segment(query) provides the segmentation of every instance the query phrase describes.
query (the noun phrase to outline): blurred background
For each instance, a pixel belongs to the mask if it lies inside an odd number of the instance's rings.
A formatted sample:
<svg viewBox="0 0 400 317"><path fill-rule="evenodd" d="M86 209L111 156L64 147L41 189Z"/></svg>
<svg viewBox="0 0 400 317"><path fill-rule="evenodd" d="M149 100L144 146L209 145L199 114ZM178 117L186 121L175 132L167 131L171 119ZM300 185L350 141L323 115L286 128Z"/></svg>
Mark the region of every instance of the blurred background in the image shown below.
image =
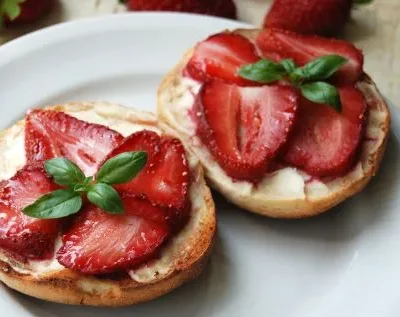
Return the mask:
<svg viewBox="0 0 400 317"><path fill-rule="evenodd" d="M0 19L2 27L0 31L0 45L20 36L43 27L66 21L109 14L117 14L128 11L147 10L182 11L210 14L243 21L258 26L269 26L287 28L297 32L327 35L348 40L352 42L364 51L365 59L365 69L375 80L383 94L395 105L400 107L400 61L395 57L400 55L400 0L238 0L128 0L124 1L114 0L0 0Z"/></svg>

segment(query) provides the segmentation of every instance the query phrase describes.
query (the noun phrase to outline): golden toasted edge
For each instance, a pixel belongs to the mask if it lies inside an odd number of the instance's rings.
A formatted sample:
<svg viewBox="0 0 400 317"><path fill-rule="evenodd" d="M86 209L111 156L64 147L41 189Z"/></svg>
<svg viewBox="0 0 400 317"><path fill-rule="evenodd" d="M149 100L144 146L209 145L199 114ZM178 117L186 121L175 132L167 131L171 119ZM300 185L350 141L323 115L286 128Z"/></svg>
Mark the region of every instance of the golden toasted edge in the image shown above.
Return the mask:
<svg viewBox="0 0 400 317"><path fill-rule="evenodd" d="M255 198L253 195L243 196L235 190L232 190L222 182L205 167L205 174L209 185L224 195L226 199L246 210L264 216L278 218L293 219L311 217L322 213L326 211L350 197L360 192L377 172L381 162L386 147L389 134L390 124L390 113L387 105L373 81L368 75L364 74L361 83L363 87L362 91L365 97L367 95L375 101L368 104L368 107L373 107L384 114L379 124L384 136L376 150L368 155L368 164L364 167L363 176L355 181L347 182L343 187L317 199L271 200ZM179 128L169 121L166 110L161 98L162 92L173 86L181 75L181 71L194 52L194 48L190 48L176 66L165 76L158 90L158 96L157 115L160 121L168 124L180 134ZM255 29L238 29L230 32L240 34L254 41L261 30ZM184 135L180 135L182 140L186 139ZM189 148L188 141L184 144Z"/></svg>
<svg viewBox="0 0 400 317"><path fill-rule="evenodd" d="M196 236L192 237L188 243L191 247L191 252L180 258L174 259L174 269L165 277L161 279L154 278L153 282L138 282L128 277L116 280L83 275L68 269L52 272L45 275L35 276L31 274L21 274L9 264L0 260L0 280L8 286L22 293L41 299L53 302L75 305L102 306L116 307L136 304L154 299L171 291L186 282L198 277L205 266L211 252L216 233L215 208L211 193L204 180L202 167L198 165L195 172L197 176L198 185L201 189L205 203L198 212L204 212L206 216L198 231ZM109 104L121 113L116 116L127 114L127 120L133 123L157 126L157 121L153 114L136 111L126 108ZM86 102L84 103L73 103L53 106L46 108L60 111L80 111L94 109L98 106L96 102ZM0 132L0 140L6 136L10 128ZM24 121L20 120L17 125L24 125Z"/></svg>

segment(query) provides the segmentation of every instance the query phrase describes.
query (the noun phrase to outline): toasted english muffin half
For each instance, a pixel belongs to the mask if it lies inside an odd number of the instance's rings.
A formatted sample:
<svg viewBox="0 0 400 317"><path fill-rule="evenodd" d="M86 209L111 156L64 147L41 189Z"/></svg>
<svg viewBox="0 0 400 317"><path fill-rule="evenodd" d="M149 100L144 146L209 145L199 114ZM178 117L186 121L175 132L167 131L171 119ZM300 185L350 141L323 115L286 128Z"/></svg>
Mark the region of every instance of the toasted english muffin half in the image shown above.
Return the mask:
<svg viewBox="0 0 400 317"><path fill-rule="evenodd" d="M356 86L364 95L368 109L368 116L365 133L365 137L361 145L359 160L353 169L345 175L328 181L320 181L293 167L287 167L266 175L256 186L249 182L232 180L219 165L208 149L195 134L196 126L188 114L193 104L194 99L201 85L197 82L181 75L183 69L194 53L193 47L184 56L178 64L164 78L158 90L158 105L157 114L160 121L165 123L175 130L187 148L197 156L203 165L208 183L233 203L251 212L265 216L277 218L304 218L323 213L338 204L361 191L377 172L387 143L390 125L390 114L387 104L370 77L364 73ZM261 30L255 29L238 29L231 32L247 37L250 41L254 42Z"/></svg>
<svg viewBox="0 0 400 317"><path fill-rule="evenodd" d="M169 292L186 282L195 278L202 272L211 251L216 231L215 207L210 191L204 181L203 170L197 158L192 153L187 153L192 179L189 193L192 206L190 219L183 229L168 242L162 249L159 257L126 274L118 275L113 277L84 275L61 266L56 260L18 262L5 251L0 249L0 280L8 286L22 293L41 299L54 302L77 305L102 306L125 306L151 300ZM137 111L114 104L99 102L82 102L51 106L46 109L61 111L82 120L107 126L125 136L137 131L146 129L165 134L176 136L174 131L158 122L155 116L150 113ZM25 164L24 145L24 119L0 133L0 180L8 179Z"/></svg>

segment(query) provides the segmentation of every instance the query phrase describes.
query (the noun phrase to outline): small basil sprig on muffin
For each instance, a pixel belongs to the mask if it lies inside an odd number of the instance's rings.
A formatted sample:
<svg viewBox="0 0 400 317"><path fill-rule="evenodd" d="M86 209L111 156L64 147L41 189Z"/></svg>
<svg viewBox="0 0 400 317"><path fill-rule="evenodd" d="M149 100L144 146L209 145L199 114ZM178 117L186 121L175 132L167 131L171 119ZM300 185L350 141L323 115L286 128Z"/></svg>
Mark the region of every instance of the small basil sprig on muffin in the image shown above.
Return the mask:
<svg viewBox="0 0 400 317"><path fill-rule="evenodd" d="M325 81L335 74L348 60L340 55L327 55L318 58L299 68L292 59L286 59L282 60L278 63L268 59L263 59L253 64L249 64L244 66L239 69L239 75L244 78L253 81L266 84L281 80L287 80L301 91L302 95L307 99L313 102L321 104L327 104L333 107L336 111L341 112L341 105L340 96L336 87Z"/></svg>
<svg viewBox="0 0 400 317"><path fill-rule="evenodd" d="M23 209L23 213L31 217L45 219L50 219L66 217L76 213L81 209L83 202L83 196L86 196L89 201L106 212L112 214L120 214L124 212L122 200L118 193L111 185L125 183L131 180L143 169L147 162L147 153L140 151L135 152L124 152L106 161L99 170L95 178L91 177L86 177L82 171L76 164L69 160L61 157L48 160L44 163L45 170L53 179L56 184L67 187L49 193L39 198L32 204L27 206Z"/></svg>

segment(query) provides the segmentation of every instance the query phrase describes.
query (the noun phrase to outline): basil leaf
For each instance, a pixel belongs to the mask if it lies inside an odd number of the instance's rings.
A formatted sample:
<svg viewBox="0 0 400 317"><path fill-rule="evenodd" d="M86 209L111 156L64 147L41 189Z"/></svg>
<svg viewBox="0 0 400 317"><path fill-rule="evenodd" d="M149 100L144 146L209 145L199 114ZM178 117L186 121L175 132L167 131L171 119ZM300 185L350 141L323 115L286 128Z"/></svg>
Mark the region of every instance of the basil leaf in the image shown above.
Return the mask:
<svg viewBox="0 0 400 317"><path fill-rule="evenodd" d="M294 71L297 67L297 66L293 59L284 59L280 61L280 64L283 66L287 73L290 73Z"/></svg>
<svg viewBox="0 0 400 317"><path fill-rule="evenodd" d="M86 177L84 181L83 180L82 185L86 186L90 186L93 180L93 178L91 175L90 177Z"/></svg>
<svg viewBox="0 0 400 317"><path fill-rule="evenodd" d="M112 186L102 183L97 183L91 188L87 194L88 200L105 211L111 214L119 214L123 213L123 206L122 201L118 193Z"/></svg>
<svg viewBox="0 0 400 317"><path fill-rule="evenodd" d="M41 197L32 204L27 206L23 209L23 213L31 217L43 219L49 219L60 218L68 216L77 213L81 209L82 205L82 199L80 195L76 193L69 189L60 189L52 192Z"/></svg>
<svg viewBox="0 0 400 317"><path fill-rule="evenodd" d="M71 161L65 158L60 157L52 159L46 161L44 165L46 172L53 177L55 182L60 185L68 186L77 184L82 183L85 179L85 175L77 165Z"/></svg>
<svg viewBox="0 0 400 317"><path fill-rule="evenodd" d="M76 192L88 192L92 187L92 183L93 177L86 177L84 181L81 183L74 185L73 190Z"/></svg>
<svg viewBox="0 0 400 317"><path fill-rule="evenodd" d="M283 66L270 60L266 59L263 59L253 64L249 64L244 66L239 69L238 74L242 77L249 80L258 82L263 83L268 83L282 79L283 76L287 74L287 72Z"/></svg>
<svg viewBox="0 0 400 317"><path fill-rule="evenodd" d="M303 79L315 81L314 80L328 79L347 62L347 59L341 56L337 55L327 55L316 59L310 62L302 67L295 70L296 75L302 75Z"/></svg>
<svg viewBox="0 0 400 317"><path fill-rule="evenodd" d="M305 84L300 87L303 96L309 100L321 104L327 104L333 107L336 111L341 112L341 105L340 96L336 87L330 84L323 82L315 82L313 83Z"/></svg>
<svg viewBox="0 0 400 317"><path fill-rule="evenodd" d="M291 82L294 86L298 86L302 84L302 82L306 80L308 76L304 69L302 68L296 68L293 72L289 74L289 78Z"/></svg>
<svg viewBox="0 0 400 317"><path fill-rule="evenodd" d="M129 181L135 177L143 168L147 161L147 153L140 151L138 152L126 152L118 155L112 158L105 162L98 172L96 176L96 182L101 183L114 184L118 184L125 183Z"/></svg>

